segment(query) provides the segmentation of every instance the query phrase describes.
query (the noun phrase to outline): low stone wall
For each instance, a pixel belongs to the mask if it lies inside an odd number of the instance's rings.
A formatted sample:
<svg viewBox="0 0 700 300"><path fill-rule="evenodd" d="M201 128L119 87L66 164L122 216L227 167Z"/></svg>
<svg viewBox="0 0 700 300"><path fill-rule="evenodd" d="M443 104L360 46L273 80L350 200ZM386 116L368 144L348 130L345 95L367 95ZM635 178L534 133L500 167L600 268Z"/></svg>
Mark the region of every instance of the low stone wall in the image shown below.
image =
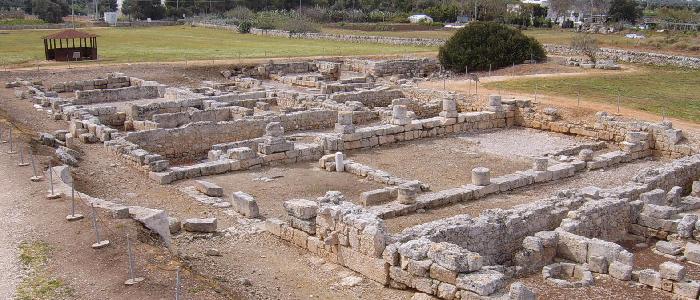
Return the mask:
<svg viewBox="0 0 700 300"><path fill-rule="evenodd" d="M371 108L376 107L385 107L390 105L394 99L403 98L404 96L400 90L383 88L379 88L371 90L366 90L353 92L337 93L330 95L329 99L336 102L341 103L352 101L359 102L366 106Z"/></svg>
<svg viewBox="0 0 700 300"><path fill-rule="evenodd" d="M700 57L692 57L648 52L608 48L600 48L597 54L599 59L633 63L663 66L667 65L686 68L700 69ZM579 56L583 54L579 51L577 51L568 46L560 45L544 44L546 52L551 55L574 56Z"/></svg>
<svg viewBox="0 0 700 300"><path fill-rule="evenodd" d="M179 128L150 130L130 133L126 135L126 140L133 143L150 152L157 153L173 160L197 160L207 157L207 153L214 145L258 138L264 135L266 125L271 122L281 122L283 127L288 131L294 131L332 128L337 120L337 111L323 110L310 110L266 117L247 117L237 120L225 122L199 122L188 124Z"/></svg>
<svg viewBox="0 0 700 300"><path fill-rule="evenodd" d="M385 261L382 257L386 246L388 234L384 221L363 211L361 207L345 201L343 195L337 192L330 192L325 196L320 198L315 201L298 199L287 201L284 205L288 212L287 220L270 219L266 220L266 229L271 233L327 260L344 266L382 284L388 284L388 277Z"/></svg>
<svg viewBox="0 0 700 300"><path fill-rule="evenodd" d="M50 90L58 93L67 92L72 92L78 90L112 89L127 87L131 86L130 78L119 73L108 74L107 78L78 81L72 81L57 83L51 86Z"/></svg>
<svg viewBox="0 0 700 300"><path fill-rule="evenodd" d="M158 114L179 113L188 111L190 108L203 109L203 99L199 98L197 99L189 99L173 101L159 102L142 105L131 105L129 110L127 112L129 120L134 121L139 121L152 120L153 116Z"/></svg>
<svg viewBox="0 0 700 300"><path fill-rule="evenodd" d="M673 128L672 122L653 123L641 121L630 121L620 120L603 112L597 113L595 123L577 122L571 122L560 119L556 110L546 108L541 110L533 109L530 101L503 101L506 105L519 107L515 122L519 126L560 133L569 134L593 138L601 141L624 142L629 132L643 132L649 134L649 147L660 154L677 158L698 153L695 145L685 142L682 130Z"/></svg>
<svg viewBox="0 0 700 300"><path fill-rule="evenodd" d="M158 84L154 85L134 86L112 89L77 90L75 93L75 98L72 102L77 105L83 105L113 102L120 102L141 99L153 99L162 97L164 94L164 86Z"/></svg>
<svg viewBox="0 0 700 300"><path fill-rule="evenodd" d="M411 58L409 59L375 60L347 59L343 62L343 68L346 70L368 74L377 77L381 77L397 75L402 75L408 77L425 77L433 73L440 71L441 68L439 63L436 59L428 58Z"/></svg>
<svg viewBox="0 0 700 300"><path fill-rule="evenodd" d="M440 46L444 44L444 40L432 39L410 38L372 36L348 35L344 35L323 33L292 33L288 31L278 30L268 30L253 28L250 30L250 34L282 37L306 39L344 41L348 42L369 43L379 43L399 45L432 46ZM191 22L192 26L223 29L235 31L238 31L238 27L234 25L221 25L199 22Z"/></svg>
<svg viewBox="0 0 700 300"><path fill-rule="evenodd" d="M304 33L294 34L287 31L275 30L268 30L252 29L251 34L306 39L319 39L363 43L378 43L383 44L440 47L447 41L440 39L432 39L389 37L353 35L342 35L322 33ZM663 54L650 52L627 50L611 48L600 48L599 54L602 59L635 63L654 65L669 65L696 69L700 68L700 57L693 57ZM545 51L550 55L578 56L583 54L564 45L544 44ZM191 25L201 27L218 28L237 31L238 27L231 25L221 25L207 24L199 22L195 22Z"/></svg>

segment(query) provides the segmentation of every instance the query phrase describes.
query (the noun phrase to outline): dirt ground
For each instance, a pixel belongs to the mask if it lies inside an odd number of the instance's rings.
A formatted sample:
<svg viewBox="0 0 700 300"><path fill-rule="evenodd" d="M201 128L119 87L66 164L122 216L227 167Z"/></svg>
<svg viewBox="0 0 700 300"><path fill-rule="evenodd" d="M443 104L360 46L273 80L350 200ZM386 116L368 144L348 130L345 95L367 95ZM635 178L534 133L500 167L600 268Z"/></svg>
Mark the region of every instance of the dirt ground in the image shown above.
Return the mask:
<svg viewBox="0 0 700 300"><path fill-rule="evenodd" d="M349 200L359 204L360 194L365 191L385 187L381 184L373 181L364 180L349 173L328 172L319 168L315 162L307 162L281 167L268 167L257 170L231 173L201 178L197 179L209 181L223 187L228 194L223 197L224 201L232 202L230 192L242 191L249 194L255 198L259 206L261 215L267 218L280 218L286 215L281 203L287 200L298 198L313 199L324 195L328 191L340 191ZM176 183L179 188L193 185L192 180Z"/></svg>
<svg viewBox="0 0 700 300"><path fill-rule="evenodd" d="M555 181L488 196L482 199L465 203L456 204L409 215L385 220L389 231L393 233L398 233L409 227L445 218L463 214L467 214L475 218L486 209L507 209L518 205L530 203L550 197L557 191L567 189L583 188L589 186L596 186L600 188L608 188L621 185L629 181L642 169L662 165L666 161L660 161L648 159L644 159L602 170L579 173L572 177Z"/></svg>
<svg viewBox="0 0 700 300"><path fill-rule="evenodd" d="M467 184L471 179L471 170L476 167L481 166L490 168L492 176L498 176L526 169L530 166L530 162L523 159L514 159L482 152L478 148L476 144L465 140L454 138L436 138L425 140L406 142L390 145L381 148L364 150L356 152L349 152L348 158L357 162L388 172L392 175L411 180L419 180L429 185L431 189L436 191Z"/></svg>
<svg viewBox="0 0 700 300"><path fill-rule="evenodd" d="M471 170L476 167L486 167L490 169L492 177L509 174L519 171L530 169L532 165L531 157L541 155L548 152L554 152L578 144L579 140L568 136L544 133L534 130L513 128L502 130L495 130L486 132L461 134L453 136L424 139L387 145L379 148L348 152L348 158L363 164L386 171L395 176L413 180L419 180L430 185L432 191L437 191L460 186L471 182Z"/></svg>

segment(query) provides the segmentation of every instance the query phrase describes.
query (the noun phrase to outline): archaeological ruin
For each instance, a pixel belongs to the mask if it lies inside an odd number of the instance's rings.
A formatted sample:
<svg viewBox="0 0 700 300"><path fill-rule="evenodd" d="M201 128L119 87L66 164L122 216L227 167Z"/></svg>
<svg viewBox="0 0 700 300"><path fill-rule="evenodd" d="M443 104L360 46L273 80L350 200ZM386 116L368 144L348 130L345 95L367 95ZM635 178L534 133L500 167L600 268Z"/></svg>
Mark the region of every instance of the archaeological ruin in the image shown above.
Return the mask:
<svg viewBox="0 0 700 300"><path fill-rule="evenodd" d="M508 98L496 94L477 97L423 87L417 83L437 76L441 69L437 61L429 58L355 59L283 61L231 66L215 81L203 81L199 87L172 86L119 73L104 74L101 78L45 84L25 77L6 83L6 88L53 119L67 121L70 127L40 134L40 143L52 147L64 166L53 166L57 191L70 194L72 185L70 167L80 165L81 154L74 150L78 145L102 144L112 156L129 165L129 172L161 185L172 186L192 200L212 209L229 210L241 218L258 220L271 235L330 263L338 264L386 287L425 294L441 299L535 299L538 293L521 280L538 276L547 285L570 290L596 285L601 277L623 287L633 283L643 289L659 291L675 299L699 299L700 282L687 277L685 263L700 264L700 143L667 120L651 123L600 111L588 121L571 120L568 113L530 99ZM125 205L83 193L81 198L119 218L133 218L158 235L167 246L176 235L217 232L219 219L195 215L174 217L162 208ZM238 182L251 172L273 169L285 178L255 178L259 184L284 180L289 186L298 184L293 177L325 178L321 185L292 187L272 200L255 199L258 191ZM640 268L634 246L643 244L664 261L653 268ZM293 193L298 190L313 190L319 197Z"/></svg>

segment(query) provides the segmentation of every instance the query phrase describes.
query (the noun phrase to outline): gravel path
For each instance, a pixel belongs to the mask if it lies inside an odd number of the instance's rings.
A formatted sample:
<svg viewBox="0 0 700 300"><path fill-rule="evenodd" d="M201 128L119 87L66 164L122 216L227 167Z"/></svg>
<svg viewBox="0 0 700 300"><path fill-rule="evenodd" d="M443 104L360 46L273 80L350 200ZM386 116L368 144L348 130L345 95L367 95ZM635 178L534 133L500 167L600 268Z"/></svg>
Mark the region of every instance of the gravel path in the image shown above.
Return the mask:
<svg viewBox="0 0 700 300"><path fill-rule="evenodd" d="M0 230L0 270L3 270L4 276L0 276L0 299L13 299L17 285L21 278L21 270L18 247L23 237L27 232L25 221L26 209L23 204L22 199L19 195L27 195L32 192L27 187L27 178L17 176L9 173L13 168L10 167L14 162L6 152L8 148L7 144L1 144L0 149L0 187L4 187L0 191L0 228L10 229L12 230Z"/></svg>

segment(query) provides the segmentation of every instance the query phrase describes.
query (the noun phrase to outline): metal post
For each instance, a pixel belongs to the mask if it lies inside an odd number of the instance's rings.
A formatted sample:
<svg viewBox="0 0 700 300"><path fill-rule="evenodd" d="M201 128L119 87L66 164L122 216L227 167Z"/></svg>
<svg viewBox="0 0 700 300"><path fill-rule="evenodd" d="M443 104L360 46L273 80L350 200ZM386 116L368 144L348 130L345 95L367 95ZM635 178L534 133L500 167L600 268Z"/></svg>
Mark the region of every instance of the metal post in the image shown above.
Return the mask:
<svg viewBox="0 0 700 300"><path fill-rule="evenodd" d="M53 171L51 162L49 160L49 164L47 172L48 172L50 188L50 192L47 196L48 199L56 199L61 197L60 193L56 193L54 192L53 179Z"/></svg>
<svg viewBox="0 0 700 300"><path fill-rule="evenodd" d="M36 167L36 163L34 157L33 151L30 150L30 159L33 172L33 176L29 179L32 180L30 181L37 182L42 180L42 176L38 175L37 172Z"/></svg>
<svg viewBox="0 0 700 300"><path fill-rule="evenodd" d="M181 281L180 276L180 270L179 266L176 270L176 277L175 296L175 300L179 300L180 298Z"/></svg>
<svg viewBox="0 0 700 300"><path fill-rule="evenodd" d="M13 135L12 127L10 127L9 130L9 134L8 138L9 142L9 147L10 147L8 152L6 153L11 154L15 154L16 152L15 150L14 152Z"/></svg>
<svg viewBox="0 0 700 300"><path fill-rule="evenodd" d="M619 115L620 111L620 106L621 96L619 91L618 90L617 103L617 112Z"/></svg>
<svg viewBox="0 0 700 300"><path fill-rule="evenodd" d="M577 106L580 106L580 91L577 91Z"/></svg>
<svg viewBox="0 0 700 300"><path fill-rule="evenodd" d="M24 147L20 146L19 147L19 155L20 161L18 165L18 166L22 167L30 165L24 161Z"/></svg>
<svg viewBox="0 0 700 300"><path fill-rule="evenodd" d="M534 97L534 101L537 101L537 96L538 86L537 82L535 82Z"/></svg>
<svg viewBox="0 0 700 300"><path fill-rule="evenodd" d="M91 247L94 249L100 249L105 247L109 245L109 240L101 240L100 238L99 231L97 223L97 220L96 211L94 206L91 202L92 216L92 222L95 233L96 241Z"/></svg>
<svg viewBox="0 0 700 300"><path fill-rule="evenodd" d="M75 193L74 184L75 183L71 182L71 207L70 214L65 218L69 221L75 221L79 220L83 218L83 214L76 214L75 211Z"/></svg>
<svg viewBox="0 0 700 300"><path fill-rule="evenodd" d="M3 132L1 127L0 130L0 144L1 144L8 142L2 139L2 134Z"/></svg>
<svg viewBox="0 0 700 300"><path fill-rule="evenodd" d="M491 75L492 71L492 64L489 64L489 71L488 76L490 77L492 74Z"/></svg>
<svg viewBox="0 0 700 300"><path fill-rule="evenodd" d="M128 271L129 277L130 278L125 281L125 285L133 285L138 283L144 280L144 278L142 277L135 277L134 258L132 253L131 244L128 232L126 235L127 243L127 248L129 263L129 267Z"/></svg>

